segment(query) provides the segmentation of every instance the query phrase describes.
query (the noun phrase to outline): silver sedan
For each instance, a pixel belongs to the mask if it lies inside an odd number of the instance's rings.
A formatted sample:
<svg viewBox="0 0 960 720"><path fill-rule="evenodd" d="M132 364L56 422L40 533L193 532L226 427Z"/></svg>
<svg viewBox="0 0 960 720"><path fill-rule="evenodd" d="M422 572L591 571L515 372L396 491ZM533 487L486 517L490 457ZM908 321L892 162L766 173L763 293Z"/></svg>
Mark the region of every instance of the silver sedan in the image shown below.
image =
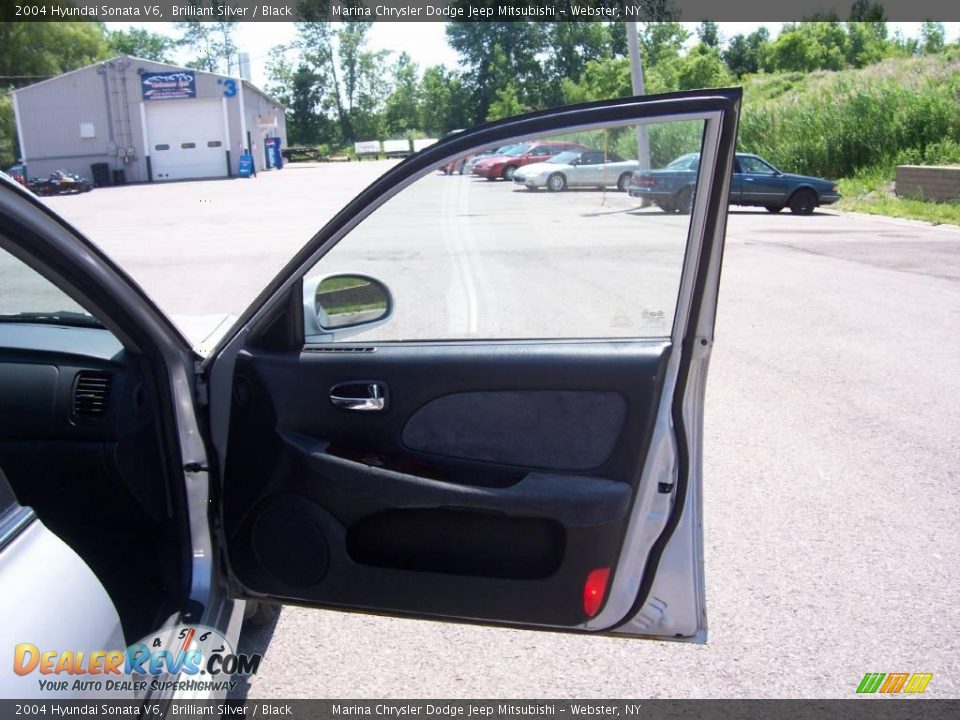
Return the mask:
<svg viewBox="0 0 960 720"><path fill-rule="evenodd" d="M634 171L638 169L639 163L635 160L626 160L613 153L605 153L599 150L575 150L560 153L544 162L529 165L519 168L514 175L514 182L523 185L532 191L543 187L554 192L563 191L570 187L594 187L604 189L609 186L615 186L620 191L625 192Z"/></svg>

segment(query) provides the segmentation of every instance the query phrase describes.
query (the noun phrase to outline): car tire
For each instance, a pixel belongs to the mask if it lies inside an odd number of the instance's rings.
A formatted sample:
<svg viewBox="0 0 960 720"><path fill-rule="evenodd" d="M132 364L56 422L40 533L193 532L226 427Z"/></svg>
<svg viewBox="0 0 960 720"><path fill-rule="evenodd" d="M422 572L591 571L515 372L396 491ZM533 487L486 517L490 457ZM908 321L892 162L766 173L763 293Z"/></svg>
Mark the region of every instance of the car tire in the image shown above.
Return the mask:
<svg viewBox="0 0 960 720"><path fill-rule="evenodd" d="M490 176L485 176L485 179L489 181L495 181L497 178Z"/></svg>
<svg viewBox="0 0 960 720"><path fill-rule="evenodd" d="M663 201L655 204L665 213L671 214L676 211L673 203L668 201Z"/></svg>
<svg viewBox="0 0 960 720"><path fill-rule="evenodd" d="M693 197L693 190L691 187L687 187L680 190L677 195L674 205L676 212L687 216L692 211Z"/></svg>
<svg viewBox="0 0 960 720"><path fill-rule="evenodd" d="M784 209L784 205L766 205L765 208L768 212L773 213L779 213Z"/></svg>
<svg viewBox="0 0 960 720"><path fill-rule="evenodd" d="M515 166L507 166L502 173L502 178L508 181L512 181L514 175L517 169Z"/></svg>
<svg viewBox="0 0 960 720"><path fill-rule="evenodd" d="M618 179L616 186L618 191L623 192L627 192L629 183L633 173L622 173Z"/></svg>
<svg viewBox="0 0 960 720"><path fill-rule="evenodd" d="M800 215L809 215L813 213L817 205L817 199L815 194L809 189L799 189L791 197L789 201L789 206L792 213Z"/></svg>
<svg viewBox="0 0 960 720"><path fill-rule="evenodd" d="M548 190L552 192L560 192L565 190L567 186L567 181L564 175L560 173L553 173L547 178L546 185Z"/></svg>

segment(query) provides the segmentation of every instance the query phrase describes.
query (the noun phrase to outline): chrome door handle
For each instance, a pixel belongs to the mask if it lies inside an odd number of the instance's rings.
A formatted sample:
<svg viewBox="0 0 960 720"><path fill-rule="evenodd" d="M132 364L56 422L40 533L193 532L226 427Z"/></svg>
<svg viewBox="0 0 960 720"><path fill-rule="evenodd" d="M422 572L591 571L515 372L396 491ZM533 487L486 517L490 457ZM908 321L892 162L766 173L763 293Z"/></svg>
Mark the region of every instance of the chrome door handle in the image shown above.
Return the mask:
<svg viewBox="0 0 960 720"><path fill-rule="evenodd" d="M333 405L344 410L367 412L383 411L386 407L386 399L383 387L380 383L371 382L369 383L346 383L335 386L331 391L330 398ZM349 388L353 391L348 394L336 394L339 392L343 393Z"/></svg>

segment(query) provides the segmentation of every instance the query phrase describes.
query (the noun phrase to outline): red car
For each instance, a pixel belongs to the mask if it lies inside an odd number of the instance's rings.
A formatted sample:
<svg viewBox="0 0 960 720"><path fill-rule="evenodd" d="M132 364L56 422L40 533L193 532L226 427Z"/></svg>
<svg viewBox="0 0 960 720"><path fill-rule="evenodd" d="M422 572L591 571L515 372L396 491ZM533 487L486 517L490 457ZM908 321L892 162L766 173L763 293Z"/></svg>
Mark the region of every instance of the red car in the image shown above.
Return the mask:
<svg viewBox="0 0 960 720"><path fill-rule="evenodd" d="M512 181L514 172L521 166L544 161L563 151L570 150L588 150L587 146L578 143L558 141L534 141L516 145L505 153L501 155L496 155L476 163L473 169L473 173L489 180L503 179Z"/></svg>

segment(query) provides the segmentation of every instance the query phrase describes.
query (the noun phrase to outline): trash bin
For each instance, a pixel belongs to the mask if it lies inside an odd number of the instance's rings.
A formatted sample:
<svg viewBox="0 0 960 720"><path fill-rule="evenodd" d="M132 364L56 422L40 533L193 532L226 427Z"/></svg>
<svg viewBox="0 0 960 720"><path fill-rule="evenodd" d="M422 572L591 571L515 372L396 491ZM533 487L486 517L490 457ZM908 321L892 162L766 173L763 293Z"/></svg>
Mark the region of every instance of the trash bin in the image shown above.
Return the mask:
<svg viewBox="0 0 960 720"><path fill-rule="evenodd" d="M93 163L91 167L92 180L96 186L101 187L106 186L110 184L110 171L108 163Z"/></svg>
<svg viewBox="0 0 960 720"><path fill-rule="evenodd" d="M121 185L125 184L125 173L124 169L114 169L112 173L113 183L115 185Z"/></svg>

